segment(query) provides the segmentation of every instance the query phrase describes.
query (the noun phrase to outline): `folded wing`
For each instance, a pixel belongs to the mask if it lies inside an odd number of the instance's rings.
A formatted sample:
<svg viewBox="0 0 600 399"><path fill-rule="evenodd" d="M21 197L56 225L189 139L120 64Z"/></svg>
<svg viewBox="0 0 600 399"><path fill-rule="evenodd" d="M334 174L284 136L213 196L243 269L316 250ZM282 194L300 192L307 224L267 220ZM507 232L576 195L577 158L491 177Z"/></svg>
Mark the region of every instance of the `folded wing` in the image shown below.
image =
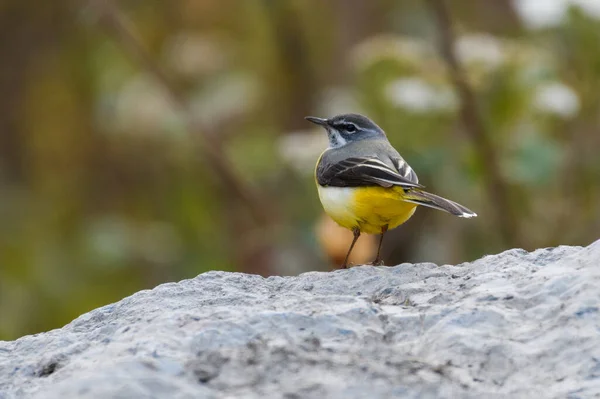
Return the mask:
<svg viewBox="0 0 600 399"><path fill-rule="evenodd" d="M396 170L377 158L353 157L331 164L325 165L321 165L317 172L317 178L320 185L327 186L347 187L368 186L372 186L376 185L384 187L400 186L409 189L409 188L422 187L416 180L416 176L407 164L403 169Z"/></svg>

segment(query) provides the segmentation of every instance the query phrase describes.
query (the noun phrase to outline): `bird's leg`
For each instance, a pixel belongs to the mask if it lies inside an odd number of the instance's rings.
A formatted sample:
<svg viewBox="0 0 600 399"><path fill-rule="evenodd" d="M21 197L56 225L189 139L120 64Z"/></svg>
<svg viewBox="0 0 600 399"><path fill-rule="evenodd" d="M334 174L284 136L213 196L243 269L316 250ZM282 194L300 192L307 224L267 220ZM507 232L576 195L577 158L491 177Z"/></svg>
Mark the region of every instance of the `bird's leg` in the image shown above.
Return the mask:
<svg viewBox="0 0 600 399"><path fill-rule="evenodd" d="M377 254L375 259L371 264L375 266L379 266L383 265L383 262L380 257L380 251L381 249L384 236L388 229L388 225L384 225L381 230L381 233L378 247Z"/></svg>
<svg viewBox="0 0 600 399"><path fill-rule="evenodd" d="M346 269L348 264L348 260L351 252L353 248L361 233L359 228L355 226L352 230L354 235L354 237L350 247L343 263L341 266L342 269Z"/></svg>

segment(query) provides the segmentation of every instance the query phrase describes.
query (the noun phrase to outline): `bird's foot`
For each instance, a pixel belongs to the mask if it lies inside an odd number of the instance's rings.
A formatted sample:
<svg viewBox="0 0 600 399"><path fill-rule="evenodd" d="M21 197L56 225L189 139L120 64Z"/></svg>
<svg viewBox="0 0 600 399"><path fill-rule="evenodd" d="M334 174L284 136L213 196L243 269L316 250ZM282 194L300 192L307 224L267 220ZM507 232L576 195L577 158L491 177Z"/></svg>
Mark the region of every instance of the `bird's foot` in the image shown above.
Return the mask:
<svg viewBox="0 0 600 399"><path fill-rule="evenodd" d="M384 266L384 261L381 259L378 258L373 261L369 263L369 265L374 266Z"/></svg>
<svg viewBox="0 0 600 399"><path fill-rule="evenodd" d="M349 269L351 266L347 264L343 264L338 267L336 267L334 266L330 271L332 272L338 270Z"/></svg>

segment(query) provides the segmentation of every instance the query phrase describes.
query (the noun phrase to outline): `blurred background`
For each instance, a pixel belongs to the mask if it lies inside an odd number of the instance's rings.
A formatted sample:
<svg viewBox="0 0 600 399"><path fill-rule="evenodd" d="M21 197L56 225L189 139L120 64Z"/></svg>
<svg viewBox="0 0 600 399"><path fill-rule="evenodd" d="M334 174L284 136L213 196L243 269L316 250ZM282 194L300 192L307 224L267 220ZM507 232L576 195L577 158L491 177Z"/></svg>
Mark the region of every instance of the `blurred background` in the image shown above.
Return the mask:
<svg viewBox="0 0 600 399"><path fill-rule="evenodd" d="M362 112L377 121L429 190L464 204L480 215L470 221L422 208L407 224L387 234L383 249L386 265L408 262L460 263L513 247L529 249L562 244L586 245L600 236L600 0L406 0L134 0L26 1L2 0L0 12L0 340L60 327L84 312L161 283L193 277L209 270L241 271L266 275L292 275L307 271L329 270L343 259L352 235L323 216L312 177L315 163L326 144L325 134L302 118L307 115L326 117L339 113ZM376 236L360 239L353 263L372 260Z"/></svg>

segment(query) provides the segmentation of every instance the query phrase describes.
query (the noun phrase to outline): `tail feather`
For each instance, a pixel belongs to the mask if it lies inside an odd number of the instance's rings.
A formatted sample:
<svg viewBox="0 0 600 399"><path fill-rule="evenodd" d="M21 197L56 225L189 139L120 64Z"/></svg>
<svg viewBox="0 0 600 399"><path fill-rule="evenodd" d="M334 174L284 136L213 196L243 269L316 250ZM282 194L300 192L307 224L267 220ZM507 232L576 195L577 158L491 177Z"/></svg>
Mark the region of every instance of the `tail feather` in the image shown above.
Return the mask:
<svg viewBox="0 0 600 399"><path fill-rule="evenodd" d="M415 189L406 191L403 200L405 201L432 208L444 211L456 216L467 218L476 217L477 214L465 207L457 203L433 194Z"/></svg>

